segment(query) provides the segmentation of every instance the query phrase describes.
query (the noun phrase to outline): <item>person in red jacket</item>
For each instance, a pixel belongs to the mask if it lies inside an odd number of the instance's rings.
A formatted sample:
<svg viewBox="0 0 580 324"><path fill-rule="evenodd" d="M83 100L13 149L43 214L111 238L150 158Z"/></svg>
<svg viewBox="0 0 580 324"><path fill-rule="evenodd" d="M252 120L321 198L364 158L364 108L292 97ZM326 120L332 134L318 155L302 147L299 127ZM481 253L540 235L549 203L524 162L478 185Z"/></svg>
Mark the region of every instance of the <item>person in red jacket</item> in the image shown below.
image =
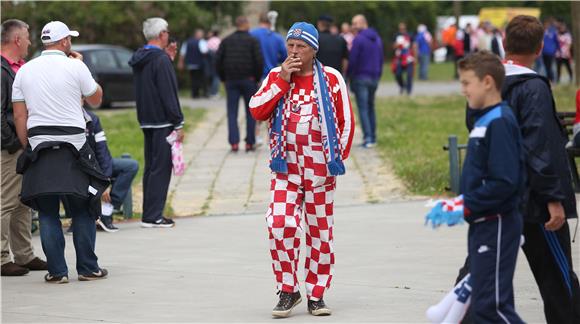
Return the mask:
<svg viewBox="0 0 580 324"><path fill-rule="evenodd" d="M331 311L323 302L323 295L330 286L333 273L334 258L333 237L333 207L336 176L345 173L343 161L348 157L354 132L354 120L346 84L339 71L325 66L315 59L318 48L318 33L313 25L300 21L290 28L286 40L288 56L281 66L271 70L258 91L250 100L250 112L256 120L270 120L270 138L272 178L271 183L271 199L266 218L269 232L270 248L279 296L279 301L271 314L276 317L288 317L291 311L301 300L297 275L299 257L300 239L302 234L301 219L304 209L306 228L306 292L308 299L308 311L314 315L330 315Z"/></svg>

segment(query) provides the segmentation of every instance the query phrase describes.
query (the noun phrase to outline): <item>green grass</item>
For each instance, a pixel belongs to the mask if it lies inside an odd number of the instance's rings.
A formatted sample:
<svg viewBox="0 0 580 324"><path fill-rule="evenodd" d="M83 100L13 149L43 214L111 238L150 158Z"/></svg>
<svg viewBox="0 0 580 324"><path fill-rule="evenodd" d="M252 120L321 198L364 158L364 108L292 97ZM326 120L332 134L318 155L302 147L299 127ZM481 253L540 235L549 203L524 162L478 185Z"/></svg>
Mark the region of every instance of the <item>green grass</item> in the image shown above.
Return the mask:
<svg viewBox="0 0 580 324"><path fill-rule="evenodd" d="M558 85L553 88L553 92L555 99L557 110L561 112L565 111L569 111L576 112L575 99L576 91L576 87L572 85Z"/></svg>
<svg viewBox="0 0 580 324"><path fill-rule="evenodd" d="M129 153L133 158L139 162L139 172L134 183L135 184L141 180L144 165L143 146L144 144L143 133L139 126L135 109L127 111L101 110L93 111L99 116L103 128L107 136L107 143L113 157L119 157L124 153ZM190 109L183 106L183 111L185 122L184 130L186 133L194 129L196 125L205 117L206 110L202 109Z"/></svg>
<svg viewBox="0 0 580 324"><path fill-rule="evenodd" d="M435 63L431 62L429 66L428 73L429 81L453 81L454 63L452 62ZM391 70L391 62L389 61L384 64L383 69L383 73L381 77L381 82L395 82L394 75ZM414 80L421 82L426 82L418 80L418 63L415 67Z"/></svg>
<svg viewBox="0 0 580 324"><path fill-rule="evenodd" d="M407 97L383 99L377 101L378 149L382 156L392 162L396 175L404 181L411 192L415 194L426 195L445 194L445 188L449 186L448 153L441 148L447 143L449 134L457 135L460 143L466 143L468 134L465 125L465 100L461 95L438 97ZM570 86L558 86L553 90L559 111L574 110L575 88Z"/></svg>

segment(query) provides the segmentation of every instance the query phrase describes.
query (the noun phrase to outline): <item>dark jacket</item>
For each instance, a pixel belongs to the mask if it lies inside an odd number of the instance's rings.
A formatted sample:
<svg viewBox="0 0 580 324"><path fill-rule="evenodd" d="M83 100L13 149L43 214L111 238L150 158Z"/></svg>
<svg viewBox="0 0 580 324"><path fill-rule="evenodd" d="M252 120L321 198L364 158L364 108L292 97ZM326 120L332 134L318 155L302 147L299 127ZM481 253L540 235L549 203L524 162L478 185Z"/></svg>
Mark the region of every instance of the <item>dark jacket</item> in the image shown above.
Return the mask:
<svg viewBox="0 0 580 324"><path fill-rule="evenodd" d="M504 103L480 110L472 110L472 115L475 120L475 126L470 133L466 155L461 178L461 192L464 196L464 204L466 212L466 219L470 224L474 220L499 214L507 214L518 210L525 180L524 153L523 153L521 137L517 121L512 110Z"/></svg>
<svg viewBox="0 0 580 324"><path fill-rule="evenodd" d="M187 66L193 69L202 69L204 64L204 56L201 52L199 46L200 40L195 38L191 38L187 40L186 46L186 54L184 60Z"/></svg>
<svg viewBox="0 0 580 324"><path fill-rule="evenodd" d="M349 52L347 46L346 42L343 37L335 35L325 31L319 33L319 49L317 53L317 57L323 65L332 67L341 73L342 73L342 63L343 59L348 59Z"/></svg>
<svg viewBox="0 0 580 324"><path fill-rule="evenodd" d="M350 78L365 79L363 78L378 79L381 77L383 65L383 45L379 35L373 28L368 28L359 32L359 34L354 39L349 57L348 76Z"/></svg>
<svg viewBox="0 0 580 324"><path fill-rule="evenodd" d="M79 152L72 144L64 142L45 142L40 144L32 151L30 146L21 154L18 160L16 170L18 174L23 174L20 198L22 203L37 211L39 207L37 198L47 195L71 195L82 199L86 199L89 205L89 214L97 219L101 214L101 195L111 182L102 173L94 154L87 142Z"/></svg>
<svg viewBox="0 0 580 324"><path fill-rule="evenodd" d="M527 182L522 201L522 209L525 221L542 224L548 221L550 217L547 207L547 202L560 201L564 207L567 218L577 218L576 201L570 174L570 168L565 147L567 136L564 129L558 119L549 81L544 77L534 73L507 75L502 88L502 97L513 110L519 125L526 161ZM467 115L467 122L469 130L473 125L473 116L468 108Z"/></svg>
<svg viewBox="0 0 580 324"><path fill-rule="evenodd" d="M106 141L105 133L100 123L98 116L91 111L85 110L86 130L87 142L95 154L99 165L104 175L109 178L112 176L113 160Z"/></svg>
<svg viewBox="0 0 580 324"><path fill-rule="evenodd" d="M183 125L183 116L178 97L178 92L177 81L174 69L169 56L162 50L158 48L146 46L137 50L129 61L129 65L133 67L137 112L138 120L142 128L158 128L171 127L178 128Z"/></svg>
<svg viewBox="0 0 580 324"><path fill-rule="evenodd" d="M1 87L0 91L1 101L1 149L6 150L11 154L16 152L22 147L18 139L15 129L12 102L12 86L15 78L15 74L7 60L3 57L1 57Z"/></svg>
<svg viewBox="0 0 580 324"><path fill-rule="evenodd" d="M263 59L259 42L256 38L252 37L249 32L243 31L237 31L224 39L221 43L217 52L216 65L221 81L240 80L253 80L257 82L260 80L263 70Z"/></svg>
<svg viewBox="0 0 580 324"><path fill-rule="evenodd" d="M570 175L570 168L565 147L567 140L567 135L556 114L556 109L550 85L548 79L537 74L520 74L506 77L502 90L502 96L514 110L515 115L519 122L522 135L524 148L527 156L528 186L523 200L526 204L525 221L544 223L549 220L549 213L547 209L547 203L551 201L561 201L568 219L577 217L575 196Z"/></svg>

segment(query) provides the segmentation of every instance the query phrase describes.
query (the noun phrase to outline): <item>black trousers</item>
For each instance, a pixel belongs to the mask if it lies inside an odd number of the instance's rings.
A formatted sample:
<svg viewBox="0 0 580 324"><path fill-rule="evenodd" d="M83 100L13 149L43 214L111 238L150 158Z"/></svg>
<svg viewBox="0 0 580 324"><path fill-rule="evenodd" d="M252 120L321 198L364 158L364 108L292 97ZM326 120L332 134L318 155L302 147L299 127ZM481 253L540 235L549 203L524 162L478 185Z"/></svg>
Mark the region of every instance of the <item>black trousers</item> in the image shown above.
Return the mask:
<svg viewBox="0 0 580 324"><path fill-rule="evenodd" d="M556 79L553 72L553 65L555 57L556 56L543 54L542 57L545 69L546 69L546 74L548 79L552 82L556 81Z"/></svg>
<svg viewBox="0 0 580 324"><path fill-rule="evenodd" d="M166 201L169 185L171 178L172 166L171 147L165 138L174 130L171 126L166 128L152 129L143 129L144 137L144 152L145 164L143 178L143 208L142 221L147 222L154 222L162 218Z"/></svg>
<svg viewBox="0 0 580 324"><path fill-rule="evenodd" d="M557 70L557 80L558 84L560 81L562 64L566 67L568 74L570 78L570 83L574 82L573 81L573 73L570 62L570 59L558 58L556 58Z"/></svg>
<svg viewBox="0 0 580 324"><path fill-rule="evenodd" d="M206 82L204 74L203 69L193 69L195 70L190 70L191 84L191 94L192 98L198 98L201 96L207 96Z"/></svg>
<svg viewBox="0 0 580 324"><path fill-rule="evenodd" d="M545 231L542 224L524 222L524 231L525 243L522 247L531 269L543 300L545 317L548 324L580 324L580 288L577 276L574 272L571 255L571 244L569 227L567 222L556 232ZM463 278L469 271L469 256L464 266L460 269L457 282ZM462 323L473 323L473 318L469 311Z"/></svg>

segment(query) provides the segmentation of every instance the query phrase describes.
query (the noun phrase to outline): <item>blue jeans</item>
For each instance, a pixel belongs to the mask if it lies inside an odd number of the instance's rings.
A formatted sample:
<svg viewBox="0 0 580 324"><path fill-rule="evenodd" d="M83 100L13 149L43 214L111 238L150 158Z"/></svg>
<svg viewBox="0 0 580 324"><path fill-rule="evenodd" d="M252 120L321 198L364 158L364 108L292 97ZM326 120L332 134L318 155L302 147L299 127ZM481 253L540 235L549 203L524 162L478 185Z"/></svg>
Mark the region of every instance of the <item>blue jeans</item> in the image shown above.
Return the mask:
<svg viewBox="0 0 580 324"><path fill-rule="evenodd" d="M364 144L369 143L376 143L376 128L375 105L375 95L378 85L378 79L355 79L357 78L351 80L351 88L355 95L357 106L359 111L360 123L362 127Z"/></svg>
<svg viewBox="0 0 580 324"><path fill-rule="evenodd" d="M59 213L60 201L63 200L67 215L71 215L73 219L73 241L75 248L77 261L76 268L78 274L87 275L100 270L97 261L98 259L94 251L95 250L96 230L95 219L89 215L88 208L88 200L69 195L65 196L51 195L36 198L39 206L39 217L41 242L43 250L47 258L48 272L54 276L59 276L68 275L68 270L65 258L65 239L62 230L62 226Z"/></svg>
<svg viewBox="0 0 580 324"><path fill-rule="evenodd" d="M132 182L138 171L139 167L138 162L135 160L127 158L113 158L112 163L112 176L116 180L112 183L112 187L110 195L112 203L115 209L119 209L123 203L131 186Z"/></svg>
<svg viewBox="0 0 580 324"><path fill-rule="evenodd" d="M220 80L218 75L216 74L211 77L210 91L209 91L211 96L214 96L218 94L219 92Z"/></svg>
<svg viewBox="0 0 580 324"><path fill-rule="evenodd" d="M239 106L239 98L243 97L245 106L246 116L246 144L255 145L255 121L250 113L249 106L249 102L251 98L257 90L257 85L255 81L251 80L231 80L225 82L227 95L228 138L229 144L238 144L240 140L239 128L237 123Z"/></svg>
<svg viewBox="0 0 580 324"><path fill-rule="evenodd" d="M420 54L419 57L419 79L422 80L427 80L428 78L428 70L430 62L430 54Z"/></svg>
<svg viewBox="0 0 580 324"><path fill-rule="evenodd" d="M400 92L401 94L406 90L409 95L411 94L413 81L414 68L413 64L409 64L405 67L402 66L402 64L397 64L395 75L395 78L400 88ZM407 78L406 83L403 76L404 72L406 72L407 76Z"/></svg>

